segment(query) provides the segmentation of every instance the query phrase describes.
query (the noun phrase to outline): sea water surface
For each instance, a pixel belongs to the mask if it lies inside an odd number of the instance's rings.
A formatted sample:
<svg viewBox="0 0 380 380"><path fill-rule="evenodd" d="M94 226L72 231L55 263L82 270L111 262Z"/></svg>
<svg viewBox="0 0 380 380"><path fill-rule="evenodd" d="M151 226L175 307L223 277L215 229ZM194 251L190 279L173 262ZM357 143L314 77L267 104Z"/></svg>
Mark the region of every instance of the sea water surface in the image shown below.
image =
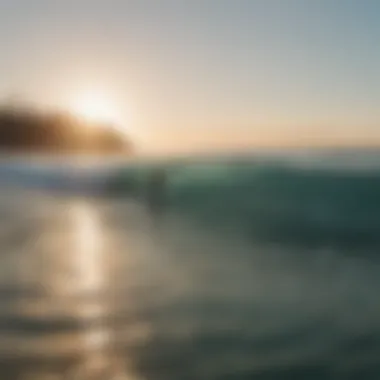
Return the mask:
<svg viewBox="0 0 380 380"><path fill-rule="evenodd" d="M140 197L91 196L81 193L54 191L70 182L67 177L60 176L60 186L50 186L58 181L57 170L35 174L7 164L2 166L3 180L0 196L0 378L10 380L42 379L125 380L266 379L380 379L380 153L355 151L342 153L288 154L165 162L168 175L167 212L159 223L153 220ZM131 166L123 174L133 181L141 181L146 166ZM12 186L5 186L4 178L13 180Z"/></svg>

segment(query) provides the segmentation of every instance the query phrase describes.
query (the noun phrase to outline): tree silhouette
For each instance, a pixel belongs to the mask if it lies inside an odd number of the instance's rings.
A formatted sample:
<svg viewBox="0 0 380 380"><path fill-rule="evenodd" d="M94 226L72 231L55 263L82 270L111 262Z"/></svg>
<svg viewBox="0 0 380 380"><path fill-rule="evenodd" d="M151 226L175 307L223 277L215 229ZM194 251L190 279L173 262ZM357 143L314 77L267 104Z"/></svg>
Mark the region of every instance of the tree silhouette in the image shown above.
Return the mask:
<svg viewBox="0 0 380 380"><path fill-rule="evenodd" d="M7 104L0 107L0 150L14 152L59 153L85 153L108 154L130 154L133 149L131 141L118 133L117 130L108 125L94 123L82 120L72 115L58 112L46 112L38 111L33 108L13 106Z"/></svg>

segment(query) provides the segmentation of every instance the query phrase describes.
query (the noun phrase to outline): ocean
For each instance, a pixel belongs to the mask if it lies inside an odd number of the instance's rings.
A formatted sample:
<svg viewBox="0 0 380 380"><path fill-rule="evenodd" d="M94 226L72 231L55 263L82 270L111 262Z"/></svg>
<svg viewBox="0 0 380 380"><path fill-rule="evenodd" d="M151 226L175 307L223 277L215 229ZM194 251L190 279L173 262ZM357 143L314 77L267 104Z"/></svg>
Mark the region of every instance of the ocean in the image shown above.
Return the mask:
<svg viewBox="0 0 380 380"><path fill-rule="evenodd" d="M86 176L52 167L47 172L21 163L1 165L0 221L0 378L8 380L78 379L89 380L245 380L380 379L380 151L321 151L274 152L240 156L171 160L160 162L121 165L97 171L93 166ZM141 197L147 174L152 166L164 168L167 174L167 195L165 213L157 223ZM95 193L88 190L100 183L106 172L119 176L116 182L121 190L117 196ZM80 191L73 191L73 185L81 180Z"/></svg>

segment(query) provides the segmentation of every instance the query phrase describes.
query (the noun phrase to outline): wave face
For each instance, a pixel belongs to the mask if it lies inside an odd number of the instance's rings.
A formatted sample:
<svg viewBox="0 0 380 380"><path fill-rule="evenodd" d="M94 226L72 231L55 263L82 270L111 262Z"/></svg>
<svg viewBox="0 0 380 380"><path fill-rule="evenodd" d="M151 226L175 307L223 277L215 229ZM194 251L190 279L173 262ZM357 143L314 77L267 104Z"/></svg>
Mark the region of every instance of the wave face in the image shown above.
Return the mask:
<svg viewBox="0 0 380 380"><path fill-rule="evenodd" d="M220 228L258 242L274 243L305 247L314 247L343 248L349 250L373 248L380 246L380 170L376 168L351 166L341 167L333 166L334 161L331 157L331 166L328 161L318 165L297 165L297 161L283 161L225 160L208 163L185 164L169 170L169 187L171 206L176 210L186 214L198 222L207 224L209 228L216 230Z"/></svg>

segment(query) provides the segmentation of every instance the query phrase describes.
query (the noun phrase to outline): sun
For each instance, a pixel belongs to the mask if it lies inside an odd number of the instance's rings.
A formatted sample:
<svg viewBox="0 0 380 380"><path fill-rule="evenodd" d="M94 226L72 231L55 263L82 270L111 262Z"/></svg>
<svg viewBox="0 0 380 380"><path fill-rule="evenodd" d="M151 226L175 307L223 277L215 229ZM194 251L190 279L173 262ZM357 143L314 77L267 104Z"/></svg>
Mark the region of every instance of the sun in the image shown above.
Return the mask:
<svg viewBox="0 0 380 380"><path fill-rule="evenodd" d="M70 110L72 112L76 115L85 119L92 122L103 123L118 124L121 122L119 114L114 104L110 98L100 93L90 92L78 95L71 101Z"/></svg>
<svg viewBox="0 0 380 380"><path fill-rule="evenodd" d="M85 121L84 125L94 128L105 126L115 130L120 136L127 139L130 138L132 121L129 103L123 100L123 103L118 102L116 97L111 93L90 88L84 91L79 90L73 91L67 97L65 102L66 106L65 109L71 114Z"/></svg>

